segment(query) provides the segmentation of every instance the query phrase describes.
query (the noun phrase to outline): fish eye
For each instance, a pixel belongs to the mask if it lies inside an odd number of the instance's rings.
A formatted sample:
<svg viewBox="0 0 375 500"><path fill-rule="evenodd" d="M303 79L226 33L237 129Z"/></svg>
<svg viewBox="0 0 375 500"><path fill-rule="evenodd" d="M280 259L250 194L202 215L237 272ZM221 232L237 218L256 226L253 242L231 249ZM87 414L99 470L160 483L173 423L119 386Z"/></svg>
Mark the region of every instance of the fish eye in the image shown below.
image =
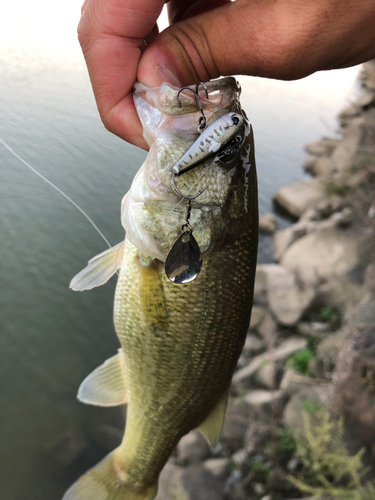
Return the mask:
<svg viewBox="0 0 375 500"><path fill-rule="evenodd" d="M234 125L237 125L239 122L240 121L238 117L237 116L233 116L232 119Z"/></svg>

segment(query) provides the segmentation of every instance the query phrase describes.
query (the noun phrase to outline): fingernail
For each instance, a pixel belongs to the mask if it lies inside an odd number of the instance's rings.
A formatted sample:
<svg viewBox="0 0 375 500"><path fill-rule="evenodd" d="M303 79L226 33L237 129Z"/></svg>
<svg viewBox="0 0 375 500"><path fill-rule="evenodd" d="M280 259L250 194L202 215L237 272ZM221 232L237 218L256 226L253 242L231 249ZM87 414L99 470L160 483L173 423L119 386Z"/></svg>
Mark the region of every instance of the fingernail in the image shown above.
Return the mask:
<svg viewBox="0 0 375 500"><path fill-rule="evenodd" d="M181 86L180 80L177 77L169 68L162 64L158 64L156 68L158 74L162 82L167 82L173 85L178 87Z"/></svg>

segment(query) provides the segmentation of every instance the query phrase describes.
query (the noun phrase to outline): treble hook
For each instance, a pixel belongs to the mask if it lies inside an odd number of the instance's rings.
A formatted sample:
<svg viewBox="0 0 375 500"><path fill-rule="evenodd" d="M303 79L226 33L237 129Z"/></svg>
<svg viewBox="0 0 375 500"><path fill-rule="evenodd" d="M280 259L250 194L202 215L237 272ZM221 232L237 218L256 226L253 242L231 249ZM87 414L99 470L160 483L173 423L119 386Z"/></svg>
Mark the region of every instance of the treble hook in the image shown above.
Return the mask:
<svg viewBox="0 0 375 500"><path fill-rule="evenodd" d="M183 194L179 189L176 184L176 178L175 180L176 174L177 173L173 172L172 177L172 181L175 189L179 195L185 199L187 199L189 202L194 199L201 195L207 188L209 186L206 186L200 190L194 195L190 196Z"/></svg>
<svg viewBox="0 0 375 500"><path fill-rule="evenodd" d="M196 104L200 114L198 129L199 132L202 133L203 129L206 128L206 119L203 110L199 95L199 90L198 90L200 85L203 85L207 99L209 98L208 95L208 91L206 85L202 82L198 82L195 87L195 91L189 87L188 86L181 88L178 92L177 97L180 107L182 107L182 104L180 98L180 93L184 90L189 90L193 92L196 102Z"/></svg>

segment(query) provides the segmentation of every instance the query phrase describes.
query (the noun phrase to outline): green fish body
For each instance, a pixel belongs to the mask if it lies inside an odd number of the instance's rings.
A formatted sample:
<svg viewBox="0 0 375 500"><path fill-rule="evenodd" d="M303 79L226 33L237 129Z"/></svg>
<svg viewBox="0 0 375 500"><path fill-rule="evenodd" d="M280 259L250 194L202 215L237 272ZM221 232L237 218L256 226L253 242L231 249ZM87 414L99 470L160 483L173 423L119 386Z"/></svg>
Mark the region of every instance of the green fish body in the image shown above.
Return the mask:
<svg viewBox="0 0 375 500"><path fill-rule="evenodd" d="M103 405L128 404L125 433L121 445L74 484L64 496L64 500L152 500L156 494L159 473L181 437L193 429L198 429L212 446L218 441L225 414L226 402L232 375L245 340L250 319L256 262L258 231L257 190L252 130L238 103L238 89L234 79L228 78L206 84L220 90L213 98L219 103L208 112L208 125L229 112L239 113L245 118L238 131L237 147L218 161L211 155L194 168L175 178L179 188L183 193L196 192L207 185L206 190L192 202L191 226L203 256L202 270L195 280L185 284L174 284L165 275L164 262L171 246L180 234L186 211L186 202L176 193L172 183L172 168L197 139L197 114L186 99L186 117L173 97L177 90L170 86L150 90L139 84L135 94L135 102L151 147L149 154L123 202L121 217L127 233L124 243L90 261L89 266L73 280L73 288L80 290L101 284L111 273L120 268L114 303L114 323L121 346L118 354L99 367L82 384L78 396L84 402ZM168 95L169 107L162 109L163 92Z"/></svg>

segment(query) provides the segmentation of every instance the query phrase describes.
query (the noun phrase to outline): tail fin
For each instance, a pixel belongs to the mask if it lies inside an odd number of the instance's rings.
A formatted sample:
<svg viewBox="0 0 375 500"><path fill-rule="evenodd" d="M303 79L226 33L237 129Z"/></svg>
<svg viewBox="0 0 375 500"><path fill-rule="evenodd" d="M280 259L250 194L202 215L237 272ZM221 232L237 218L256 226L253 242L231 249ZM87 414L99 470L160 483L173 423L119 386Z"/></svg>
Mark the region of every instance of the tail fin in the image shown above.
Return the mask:
<svg viewBox="0 0 375 500"><path fill-rule="evenodd" d="M114 452L112 452L99 463L80 478L68 490L65 494L62 500L153 500L157 492L157 483L153 486L140 491L134 489L124 481L123 475L126 473L119 470L114 467Z"/></svg>

